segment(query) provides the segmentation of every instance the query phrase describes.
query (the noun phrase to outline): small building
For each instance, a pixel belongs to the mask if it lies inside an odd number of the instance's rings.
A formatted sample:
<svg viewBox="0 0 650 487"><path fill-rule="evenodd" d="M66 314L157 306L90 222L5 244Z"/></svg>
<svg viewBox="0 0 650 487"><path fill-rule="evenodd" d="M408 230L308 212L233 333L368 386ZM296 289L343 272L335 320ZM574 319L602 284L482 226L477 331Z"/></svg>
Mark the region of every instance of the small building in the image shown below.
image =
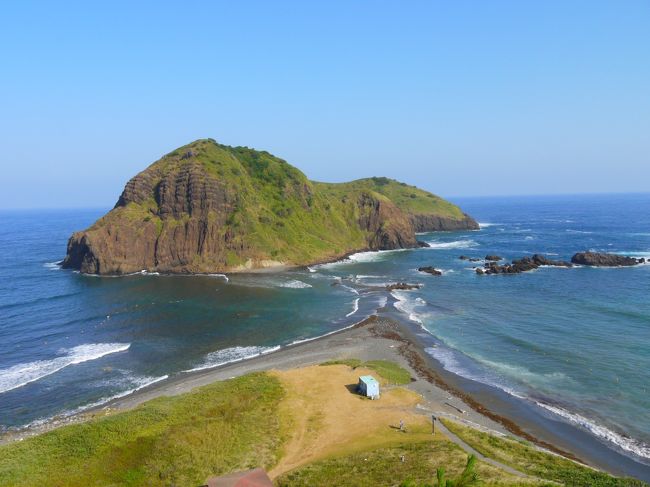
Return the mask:
<svg viewBox="0 0 650 487"><path fill-rule="evenodd" d="M359 376L358 389L361 394L372 399L379 398L380 393L378 381L372 376L368 375L364 376Z"/></svg>

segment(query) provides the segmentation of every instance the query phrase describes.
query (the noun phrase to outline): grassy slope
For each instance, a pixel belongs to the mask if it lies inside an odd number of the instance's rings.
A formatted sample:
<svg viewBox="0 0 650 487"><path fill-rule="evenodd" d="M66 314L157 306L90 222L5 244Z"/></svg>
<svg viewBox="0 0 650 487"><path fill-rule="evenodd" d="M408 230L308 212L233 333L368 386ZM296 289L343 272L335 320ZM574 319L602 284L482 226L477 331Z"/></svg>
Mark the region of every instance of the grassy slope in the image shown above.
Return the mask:
<svg viewBox="0 0 650 487"><path fill-rule="evenodd" d="M391 179L383 177L372 177L344 183L315 183L318 188L327 193L332 194L365 191L370 191L381 194L389 199L399 208L411 214L434 214L444 217L458 219L462 219L464 215L461 209L455 205L433 194L413 186Z"/></svg>
<svg viewBox="0 0 650 487"><path fill-rule="evenodd" d="M647 484L637 480L625 478L616 478L602 472L591 469L559 456L542 452L525 443L511 439L499 438L448 420L443 420L444 424L454 433L475 449L484 455L502 462L530 475L558 482L563 485L596 487L615 486L642 486Z"/></svg>
<svg viewBox="0 0 650 487"><path fill-rule="evenodd" d="M145 170L156 174L155 182L160 181L162 175L189 162L181 156L191 150L195 155L195 159L236 198L236 211L226 223L239 235L244 235L246 242L253 250L253 257L260 260L265 259L301 264L337 257L352 251L363 249L367 244L367 235L356 224L359 217L356 201L361 192L369 192L379 199L389 199L407 213L434 214L450 218L463 218L463 213L458 207L428 192L385 178L369 178L341 184L318 183L310 182L303 173L283 160L263 151L257 151L244 147L231 147L219 144L210 139L202 139L182 147L168 154ZM143 203L131 203L125 207L118 207L94 225L99 226L123 217L137 226L145 222L154 222L159 233L170 231L176 226L184 223L184 219L176 220L169 218L163 221L156 214L156 202L153 194ZM233 253L227 261L230 266L242 265L245 259Z"/></svg>
<svg viewBox="0 0 650 487"><path fill-rule="evenodd" d="M322 363L321 366L336 365L347 365L354 369L362 367L375 371L379 376L384 384L391 385L403 385L411 382L411 377L409 372L397 364L384 360L374 360L363 362L361 360L352 358L353 359L347 359L333 360Z"/></svg>
<svg viewBox="0 0 650 487"><path fill-rule="evenodd" d="M419 483L433 483L437 467L444 467L449 478L456 476L461 472L467 460L466 453L454 444L441 438L431 440L429 431L418 436L417 441L399 442L379 448L331 458L313 463L290 472L276 479L276 485L283 487L328 487L334 485L344 487L358 487L393 486L409 480ZM479 462L477 470L482 481L481 485L492 486L545 485L533 481L527 482L506 473L485 463ZM399 460L403 454L405 461ZM428 434L429 439L423 439Z"/></svg>
<svg viewBox="0 0 650 487"><path fill-rule="evenodd" d="M50 486L127 485L199 485L210 475L254 467L260 465L268 466L276 462L280 444L277 409L284 392L277 379L265 374L253 374L207 386L190 394L154 399L129 412L112 415L82 424L67 426L21 442L0 447L0 486L21 486L46 485Z"/></svg>

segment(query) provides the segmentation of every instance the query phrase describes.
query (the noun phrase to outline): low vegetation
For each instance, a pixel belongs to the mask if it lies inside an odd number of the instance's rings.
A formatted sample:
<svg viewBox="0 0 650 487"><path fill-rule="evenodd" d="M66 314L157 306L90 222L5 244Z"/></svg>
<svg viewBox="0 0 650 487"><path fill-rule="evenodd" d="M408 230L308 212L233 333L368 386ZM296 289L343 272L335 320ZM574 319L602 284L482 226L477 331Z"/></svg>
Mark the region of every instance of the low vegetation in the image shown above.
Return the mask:
<svg viewBox="0 0 650 487"><path fill-rule="evenodd" d="M334 365L346 365L354 369L361 367L375 371L383 380L385 384L396 385L404 385L411 382L411 377L409 372L394 362L382 360L374 360L363 362L361 360L352 358L353 359L343 359L328 361L321 364L321 366Z"/></svg>
<svg viewBox="0 0 650 487"><path fill-rule="evenodd" d="M188 394L154 399L131 411L114 414L82 424L68 426L22 441L0 447L0 486L92 486L119 485L138 486L201 485L208 476L261 466L269 467L278 461L280 442L277 408L283 396L282 386L277 379L267 374L257 373L203 387Z"/></svg>
<svg viewBox="0 0 650 487"><path fill-rule="evenodd" d="M445 468L445 476L456 481L461 480L467 465L467 455L458 447L452 443L443 439L398 444L382 448L359 452L341 457L335 457L313 463L285 474L276 480L276 485L282 487L327 487L336 485L342 487L374 487L399 485L401 479L406 479L400 484L404 487L423 487L437 485L437 469L441 467ZM468 474L471 479L475 472L483 486L492 486L532 485L491 466L475 460ZM455 483L446 479L446 487L479 485L475 481L467 483Z"/></svg>
<svg viewBox="0 0 650 487"><path fill-rule="evenodd" d="M618 478L576 463L560 456L541 451L525 442L507 438L500 438L449 420L442 420L448 429L458 436L480 453L527 474L569 486L612 487L620 487L627 486L634 487L647 486L644 482L629 478Z"/></svg>

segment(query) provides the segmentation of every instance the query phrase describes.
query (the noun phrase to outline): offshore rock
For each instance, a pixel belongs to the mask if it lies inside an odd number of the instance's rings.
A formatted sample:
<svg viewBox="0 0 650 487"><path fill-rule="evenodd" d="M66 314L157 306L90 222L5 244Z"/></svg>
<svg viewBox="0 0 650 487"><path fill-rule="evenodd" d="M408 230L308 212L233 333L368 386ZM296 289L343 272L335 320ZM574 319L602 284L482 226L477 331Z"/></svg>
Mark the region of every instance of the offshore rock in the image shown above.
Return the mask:
<svg viewBox="0 0 650 487"><path fill-rule="evenodd" d="M571 262L575 264L590 266L604 266L608 267L621 266L632 266L645 263L645 259L618 255L616 254L589 252L580 252L582 253L577 253L571 258Z"/></svg>

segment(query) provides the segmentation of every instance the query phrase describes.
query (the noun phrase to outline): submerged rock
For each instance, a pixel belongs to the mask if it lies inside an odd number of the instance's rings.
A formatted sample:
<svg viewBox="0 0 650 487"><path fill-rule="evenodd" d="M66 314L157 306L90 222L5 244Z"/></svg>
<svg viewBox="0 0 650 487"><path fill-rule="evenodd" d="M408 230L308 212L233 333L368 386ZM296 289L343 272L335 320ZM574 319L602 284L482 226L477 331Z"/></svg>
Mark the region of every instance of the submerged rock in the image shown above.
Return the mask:
<svg viewBox="0 0 650 487"><path fill-rule="evenodd" d="M571 262L575 264L590 266L602 266L606 267L623 266L632 266L645 263L645 259L606 253L588 252L581 252L573 255Z"/></svg>
<svg viewBox="0 0 650 487"><path fill-rule="evenodd" d="M416 241L418 247L425 248L429 248L430 246L430 244L426 242L419 240Z"/></svg>

